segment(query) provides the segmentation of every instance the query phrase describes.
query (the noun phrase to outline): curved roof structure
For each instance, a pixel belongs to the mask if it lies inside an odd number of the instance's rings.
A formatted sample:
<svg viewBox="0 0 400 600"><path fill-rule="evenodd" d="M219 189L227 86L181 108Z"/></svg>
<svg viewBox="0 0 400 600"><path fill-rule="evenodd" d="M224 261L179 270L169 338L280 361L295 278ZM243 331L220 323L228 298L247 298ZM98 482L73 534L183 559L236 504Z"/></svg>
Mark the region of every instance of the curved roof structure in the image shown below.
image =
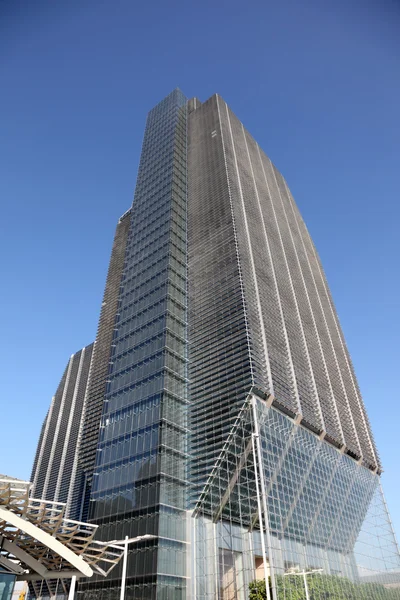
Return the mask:
<svg viewBox="0 0 400 600"><path fill-rule="evenodd" d="M106 576L119 561L123 553L122 545L93 540L98 526L79 522L64 518L65 504L32 498L29 495L31 483L0 475L0 566L16 574L18 579L29 581L48 579L69 578L73 576L82 577L90 577L94 572Z"/></svg>

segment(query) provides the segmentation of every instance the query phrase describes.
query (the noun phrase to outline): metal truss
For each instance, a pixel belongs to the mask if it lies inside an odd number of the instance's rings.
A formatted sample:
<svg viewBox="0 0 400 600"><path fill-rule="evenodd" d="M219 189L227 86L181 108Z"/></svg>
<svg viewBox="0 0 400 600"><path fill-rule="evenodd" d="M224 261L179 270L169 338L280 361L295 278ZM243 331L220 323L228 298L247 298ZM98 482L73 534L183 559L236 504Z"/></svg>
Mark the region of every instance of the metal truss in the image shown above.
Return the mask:
<svg viewBox="0 0 400 600"><path fill-rule="evenodd" d="M80 577L89 577L95 572L105 577L119 561L123 553L123 546L116 543L110 543L93 540L98 526L71 520L64 517L66 504L31 498L29 494L31 483L0 475L0 564L17 575L17 579L27 581Z"/></svg>

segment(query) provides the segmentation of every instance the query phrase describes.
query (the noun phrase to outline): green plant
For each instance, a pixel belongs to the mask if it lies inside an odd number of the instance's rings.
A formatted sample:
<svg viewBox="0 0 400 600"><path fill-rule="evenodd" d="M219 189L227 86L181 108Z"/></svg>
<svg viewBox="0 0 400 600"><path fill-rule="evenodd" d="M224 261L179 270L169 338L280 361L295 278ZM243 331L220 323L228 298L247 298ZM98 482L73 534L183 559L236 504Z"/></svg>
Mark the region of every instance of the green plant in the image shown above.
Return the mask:
<svg viewBox="0 0 400 600"><path fill-rule="evenodd" d="M307 575L307 581L309 596L310 600L400 600L400 588L386 588L382 585L377 583L355 583L346 578L332 575L321 574ZM306 600L306 595L303 578L298 575L289 575L285 576L279 575L275 577L276 583L276 588L278 600ZM249 600L267 600L265 580L255 580L249 584Z"/></svg>

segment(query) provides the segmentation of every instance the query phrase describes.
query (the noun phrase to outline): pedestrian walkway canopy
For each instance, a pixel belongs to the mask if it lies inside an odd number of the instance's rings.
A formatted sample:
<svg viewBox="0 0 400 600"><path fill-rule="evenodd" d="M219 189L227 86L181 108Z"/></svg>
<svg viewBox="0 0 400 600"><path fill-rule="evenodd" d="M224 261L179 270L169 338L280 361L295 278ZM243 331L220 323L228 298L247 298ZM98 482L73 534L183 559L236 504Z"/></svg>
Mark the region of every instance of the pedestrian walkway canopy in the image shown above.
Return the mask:
<svg viewBox="0 0 400 600"><path fill-rule="evenodd" d="M65 518L65 504L41 499L30 498L29 493L32 483L0 475L0 570L15 575L17 580L30 581L77 577L90 577L95 573L106 576L119 561L123 553L123 546L117 544L93 540L98 526L75 521Z"/></svg>

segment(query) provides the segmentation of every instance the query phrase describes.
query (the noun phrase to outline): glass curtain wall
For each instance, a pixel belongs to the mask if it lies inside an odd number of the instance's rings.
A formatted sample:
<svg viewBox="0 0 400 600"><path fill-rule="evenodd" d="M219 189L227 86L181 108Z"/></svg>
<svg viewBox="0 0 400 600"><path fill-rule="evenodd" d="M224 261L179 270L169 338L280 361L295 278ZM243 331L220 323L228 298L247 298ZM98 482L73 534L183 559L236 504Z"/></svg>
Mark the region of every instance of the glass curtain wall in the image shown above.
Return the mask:
<svg viewBox="0 0 400 600"><path fill-rule="evenodd" d="M0 568L0 600L11 600L12 595L16 578L14 574L4 571Z"/></svg>
<svg viewBox="0 0 400 600"><path fill-rule="evenodd" d="M144 138L130 225L113 340L107 390L104 403L91 498L90 519L100 525L100 535L106 539L118 539L152 533L157 538L131 546L128 560L126 598L154 599L178 599L185 596L185 531L187 445L186 440L187 384L186 217L186 125L187 99L176 89L149 113ZM85 598L107 599L120 597L120 572L116 569L106 581L95 580L80 586Z"/></svg>
<svg viewBox="0 0 400 600"><path fill-rule="evenodd" d="M303 600L391 600L400 599L400 555L381 488L379 476L254 395L250 395L234 426L195 510L195 591L197 600L215 599L224 600L252 598L274 600L292 599Z"/></svg>

